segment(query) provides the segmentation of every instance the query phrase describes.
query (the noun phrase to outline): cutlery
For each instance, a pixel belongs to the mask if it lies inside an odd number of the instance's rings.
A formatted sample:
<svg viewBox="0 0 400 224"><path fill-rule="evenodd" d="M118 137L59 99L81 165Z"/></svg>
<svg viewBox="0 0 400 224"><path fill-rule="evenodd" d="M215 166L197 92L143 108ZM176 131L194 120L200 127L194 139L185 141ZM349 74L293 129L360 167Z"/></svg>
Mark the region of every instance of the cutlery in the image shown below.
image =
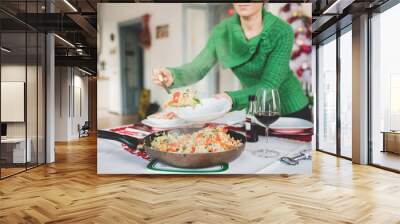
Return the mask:
<svg viewBox="0 0 400 224"><path fill-rule="evenodd" d="M282 157L281 156L280 161L285 163L289 165L298 165L300 160L310 160L312 156L311 157L311 152L309 150L305 150L292 157Z"/></svg>
<svg viewBox="0 0 400 224"><path fill-rule="evenodd" d="M167 92L169 95L171 93L169 88L166 86L164 77L159 73L159 76L158 76L160 83L161 81L162 86Z"/></svg>

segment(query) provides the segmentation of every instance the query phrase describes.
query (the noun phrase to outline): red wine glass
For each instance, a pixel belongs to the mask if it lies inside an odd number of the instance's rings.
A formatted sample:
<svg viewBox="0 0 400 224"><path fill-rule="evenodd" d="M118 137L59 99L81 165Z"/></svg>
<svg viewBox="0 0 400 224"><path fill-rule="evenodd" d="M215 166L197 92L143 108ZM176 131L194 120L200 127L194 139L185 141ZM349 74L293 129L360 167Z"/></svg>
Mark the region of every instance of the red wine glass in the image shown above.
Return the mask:
<svg viewBox="0 0 400 224"><path fill-rule="evenodd" d="M277 89L267 88L260 88L256 93L257 100L256 103L256 108L255 117L258 121L264 125L266 129L265 136L265 145L262 146L265 147L269 144L268 143L269 126L277 120L280 116L281 113L280 106L281 108L279 94ZM258 156L266 158L275 157L279 156L279 152L265 148L258 150L254 153Z"/></svg>

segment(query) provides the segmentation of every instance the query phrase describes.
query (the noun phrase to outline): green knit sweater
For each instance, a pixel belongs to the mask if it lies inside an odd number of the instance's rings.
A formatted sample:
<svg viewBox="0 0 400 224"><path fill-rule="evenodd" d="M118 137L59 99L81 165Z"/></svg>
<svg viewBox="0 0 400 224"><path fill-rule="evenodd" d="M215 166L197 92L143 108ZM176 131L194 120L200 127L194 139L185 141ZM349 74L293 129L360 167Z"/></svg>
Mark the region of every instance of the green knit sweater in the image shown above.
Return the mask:
<svg viewBox="0 0 400 224"><path fill-rule="evenodd" d="M294 39L294 34L291 26L282 20L263 9L263 30L259 35L248 40L245 36L240 24L240 19L237 14L221 22L214 28L208 41L205 47L200 53L192 62L179 67L172 68L168 68L172 73L174 80L173 84L170 88L176 88L192 84L203 78L214 65L218 61L224 68L230 68L240 81L243 88L239 90L226 92L233 100L232 110L240 110L248 106L248 95L255 95L256 91L262 87L278 89L280 95L281 107L281 114L284 116L302 109L308 104L308 99L304 93L300 83L291 70L289 66Z"/></svg>

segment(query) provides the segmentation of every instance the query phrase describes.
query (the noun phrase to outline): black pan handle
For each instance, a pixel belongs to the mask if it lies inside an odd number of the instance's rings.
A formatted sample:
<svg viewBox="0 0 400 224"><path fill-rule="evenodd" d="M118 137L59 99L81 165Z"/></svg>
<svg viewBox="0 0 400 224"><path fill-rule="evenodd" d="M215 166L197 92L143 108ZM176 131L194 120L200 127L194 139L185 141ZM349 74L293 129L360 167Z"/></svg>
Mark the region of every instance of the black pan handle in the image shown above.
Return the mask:
<svg viewBox="0 0 400 224"><path fill-rule="evenodd" d="M138 149L137 147L138 143L139 145L139 140L136 138L129 136L116 133L111 131L103 130L98 130L97 133L97 137L99 138L117 141L127 145L129 148L134 149ZM143 151L143 149L139 149L141 151Z"/></svg>

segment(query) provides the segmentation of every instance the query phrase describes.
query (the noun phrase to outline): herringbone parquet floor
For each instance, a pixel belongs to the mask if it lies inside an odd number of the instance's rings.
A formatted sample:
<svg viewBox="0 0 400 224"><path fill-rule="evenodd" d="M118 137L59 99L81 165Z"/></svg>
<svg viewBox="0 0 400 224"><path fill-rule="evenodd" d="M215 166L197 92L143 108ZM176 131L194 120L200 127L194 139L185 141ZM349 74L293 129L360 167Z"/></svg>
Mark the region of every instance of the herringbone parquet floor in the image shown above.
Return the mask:
<svg viewBox="0 0 400 224"><path fill-rule="evenodd" d="M354 165L345 160L321 153L314 153L314 167L312 176L295 175L291 176L131 176L127 175L111 176L97 176L96 171L96 139L92 137L67 144L58 144L55 164L40 167L22 174L0 181L0 223L158 223L291 223L369 223L373 224L400 223L400 175L371 167Z"/></svg>

